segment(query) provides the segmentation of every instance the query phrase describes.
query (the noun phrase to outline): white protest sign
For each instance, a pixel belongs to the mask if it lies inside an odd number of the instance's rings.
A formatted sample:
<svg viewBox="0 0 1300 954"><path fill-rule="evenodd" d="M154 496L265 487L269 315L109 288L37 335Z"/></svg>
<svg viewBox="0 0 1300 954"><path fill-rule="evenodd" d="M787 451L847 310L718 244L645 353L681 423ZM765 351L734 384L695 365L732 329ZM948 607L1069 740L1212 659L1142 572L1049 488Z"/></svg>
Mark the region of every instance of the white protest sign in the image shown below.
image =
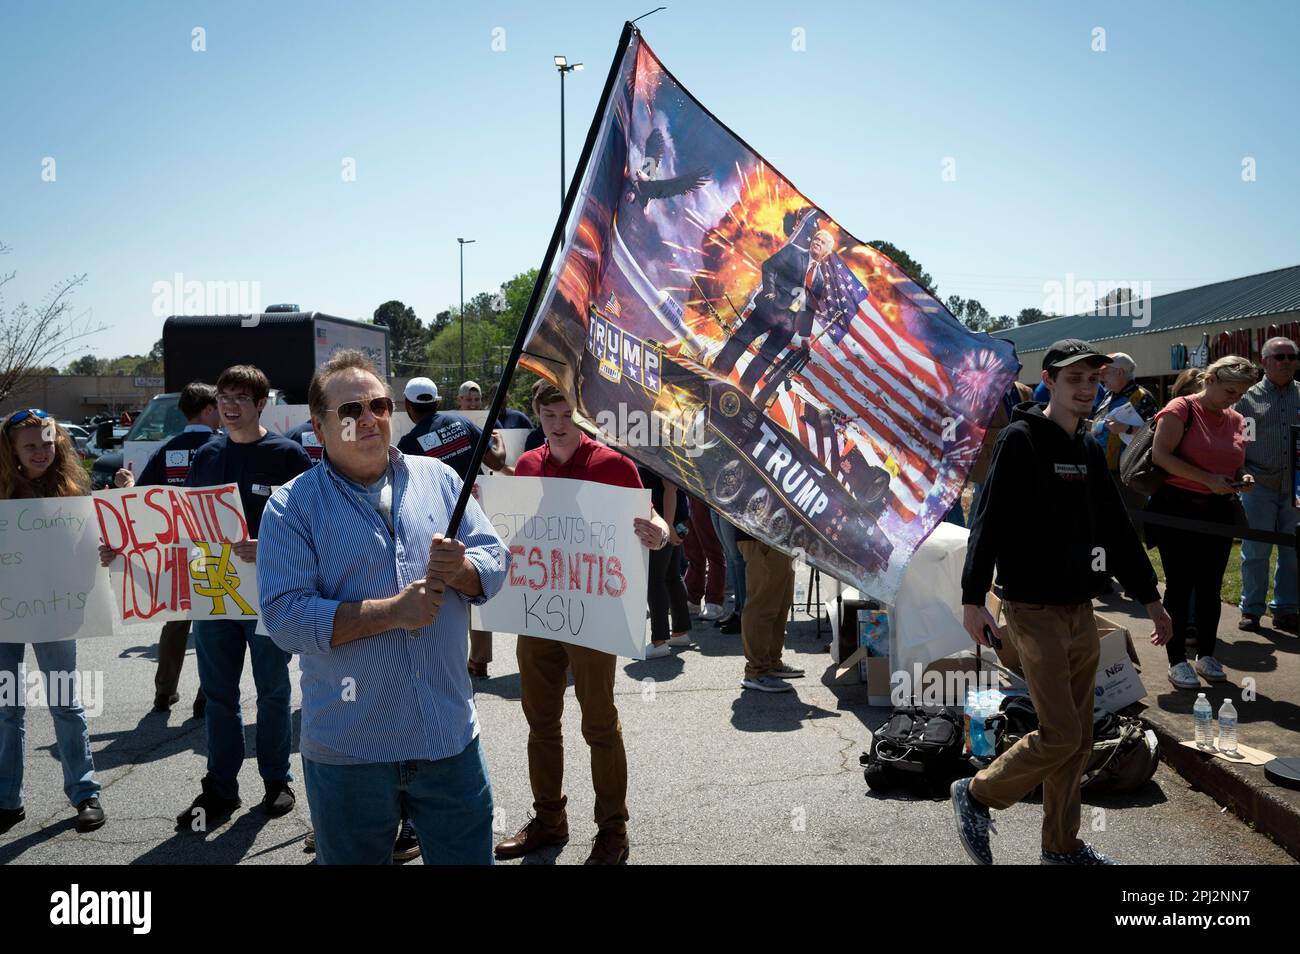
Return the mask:
<svg viewBox="0 0 1300 954"><path fill-rule="evenodd" d="M310 417L309 407L305 404L268 404L264 407L260 417L260 423L269 430L278 433L283 434L295 427L308 421Z"/></svg>
<svg viewBox="0 0 1300 954"><path fill-rule="evenodd" d="M634 518L651 515L650 491L561 478L515 477L479 477L475 493L490 522L513 556L510 571L499 594L474 610L472 627L489 631L545 637L635 659L645 659L648 552L634 533Z"/></svg>
<svg viewBox="0 0 1300 954"><path fill-rule="evenodd" d="M0 501L0 642L45 642L77 637L112 635L116 611L108 579L100 568L98 552L99 537L90 496Z"/></svg>
<svg viewBox="0 0 1300 954"><path fill-rule="evenodd" d="M223 619L252 620L259 614L255 566L235 555L232 544L250 538L236 484L200 488L149 486L99 491L92 495L97 534L118 554L109 569L115 603L115 617L124 623L186 619L202 620Z"/></svg>
<svg viewBox="0 0 1300 954"><path fill-rule="evenodd" d="M501 437L505 452L505 461L507 465L513 466L525 449L526 441L531 429L509 428L496 431Z"/></svg>

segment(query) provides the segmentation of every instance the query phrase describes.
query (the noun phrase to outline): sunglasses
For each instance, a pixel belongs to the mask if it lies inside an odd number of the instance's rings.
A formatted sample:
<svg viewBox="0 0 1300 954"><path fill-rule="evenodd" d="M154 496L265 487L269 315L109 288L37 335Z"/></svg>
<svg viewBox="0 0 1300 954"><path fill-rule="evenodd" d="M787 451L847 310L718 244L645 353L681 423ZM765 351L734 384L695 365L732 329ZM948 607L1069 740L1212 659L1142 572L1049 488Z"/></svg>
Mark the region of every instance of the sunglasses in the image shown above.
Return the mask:
<svg viewBox="0 0 1300 954"><path fill-rule="evenodd" d="M1281 361L1295 361L1300 355L1294 353L1276 353L1269 356L1272 358Z"/></svg>
<svg viewBox="0 0 1300 954"><path fill-rule="evenodd" d="M50 415L44 410L35 408L28 409L16 412L10 416L6 422L5 426L8 427L16 425L29 418L34 417L44 420L49 418Z"/></svg>
<svg viewBox="0 0 1300 954"><path fill-rule="evenodd" d="M394 403L392 399L387 397L378 397L370 400L367 405L374 416L381 419L389 417L393 413ZM351 401L341 405L336 409L330 409L339 416L340 420L348 419L357 420L361 417L364 409L363 403L359 401Z"/></svg>

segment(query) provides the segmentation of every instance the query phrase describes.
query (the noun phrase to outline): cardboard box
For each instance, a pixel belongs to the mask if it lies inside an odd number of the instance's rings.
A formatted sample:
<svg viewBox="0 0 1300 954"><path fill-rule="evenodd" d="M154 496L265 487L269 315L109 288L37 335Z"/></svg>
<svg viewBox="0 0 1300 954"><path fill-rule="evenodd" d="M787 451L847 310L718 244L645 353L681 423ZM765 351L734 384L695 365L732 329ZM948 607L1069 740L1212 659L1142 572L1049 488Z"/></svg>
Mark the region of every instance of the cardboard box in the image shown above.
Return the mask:
<svg viewBox="0 0 1300 954"><path fill-rule="evenodd" d="M890 656L869 656L860 661L865 667L864 679L868 690L868 703L872 706L888 707L892 706L891 695L891 673Z"/></svg>
<svg viewBox="0 0 1300 954"><path fill-rule="evenodd" d="M1095 622L1099 633L1099 637L1103 639L1111 632L1122 633L1125 642L1127 654L1134 664L1140 666L1140 660L1133 645L1131 634L1126 627L1100 613L1094 613Z"/></svg>
<svg viewBox="0 0 1300 954"><path fill-rule="evenodd" d="M1099 660L1095 680L1095 705L1113 713L1145 697L1146 693L1137 667L1139 660L1127 627L1097 612L1095 620L1101 642ZM1001 661L1012 671L1020 671L1019 659L1004 633L1002 637L1004 648L998 654ZM1001 605L999 601L995 614L1001 611Z"/></svg>
<svg viewBox="0 0 1300 954"><path fill-rule="evenodd" d="M857 613L858 635L858 648L865 648L867 657L885 657L889 655L890 646L889 639L889 615L883 610L861 610ZM867 658L859 661L860 675L864 682L867 680Z"/></svg>
<svg viewBox="0 0 1300 954"><path fill-rule="evenodd" d="M1101 633L1100 655L1096 675L1094 704L1108 712L1113 713L1145 697L1146 691L1139 672L1129 652L1129 635L1123 627L1112 627Z"/></svg>

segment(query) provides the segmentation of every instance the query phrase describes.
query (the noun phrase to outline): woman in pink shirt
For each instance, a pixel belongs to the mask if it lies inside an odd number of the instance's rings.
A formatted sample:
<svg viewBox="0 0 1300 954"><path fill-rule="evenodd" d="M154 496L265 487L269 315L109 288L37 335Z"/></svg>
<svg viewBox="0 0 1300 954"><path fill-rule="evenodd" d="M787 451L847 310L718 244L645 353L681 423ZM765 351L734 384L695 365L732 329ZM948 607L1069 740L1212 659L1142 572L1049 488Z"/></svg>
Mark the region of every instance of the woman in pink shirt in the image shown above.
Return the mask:
<svg viewBox="0 0 1300 954"><path fill-rule="evenodd" d="M1234 526L1241 506L1235 495L1252 487L1252 477L1244 472L1246 431L1243 416L1231 407L1259 377L1258 368L1247 359L1231 355L1212 363L1205 373L1201 392L1173 399L1157 414L1152 461L1167 472L1169 477L1146 506L1149 513ZM1167 644L1170 683L1181 689L1200 688L1198 674L1210 681L1225 681L1223 669L1214 657L1220 613L1220 590L1233 538L1147 524L1147 543L1158 548L1166 577L1164 604L1173 622L1173 637ZM1190 601L1195 603L1197 654L1194 668L1185 655Z"/></svg>

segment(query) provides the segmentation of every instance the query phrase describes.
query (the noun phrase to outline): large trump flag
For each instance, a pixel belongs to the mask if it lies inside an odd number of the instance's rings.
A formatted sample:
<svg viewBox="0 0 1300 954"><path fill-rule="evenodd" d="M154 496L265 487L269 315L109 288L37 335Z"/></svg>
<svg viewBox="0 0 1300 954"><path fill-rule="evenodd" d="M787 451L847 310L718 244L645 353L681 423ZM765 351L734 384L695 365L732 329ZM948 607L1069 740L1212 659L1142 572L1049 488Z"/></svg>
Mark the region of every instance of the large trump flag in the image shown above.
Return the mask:
<svg viewBox="0 0 1300 954"><path fill-rule="evenodd" d="M957 500L994 409L1019 370L1011 344L969 331L889 259L848 232L709 112L671 75L634 27L624 32L569 200L562 232L528 336L523 363L567 392L582 426L710 504L747 533L890 602L909 557ZM859 178L850 187L868 191L874 184Z"/></svg>

